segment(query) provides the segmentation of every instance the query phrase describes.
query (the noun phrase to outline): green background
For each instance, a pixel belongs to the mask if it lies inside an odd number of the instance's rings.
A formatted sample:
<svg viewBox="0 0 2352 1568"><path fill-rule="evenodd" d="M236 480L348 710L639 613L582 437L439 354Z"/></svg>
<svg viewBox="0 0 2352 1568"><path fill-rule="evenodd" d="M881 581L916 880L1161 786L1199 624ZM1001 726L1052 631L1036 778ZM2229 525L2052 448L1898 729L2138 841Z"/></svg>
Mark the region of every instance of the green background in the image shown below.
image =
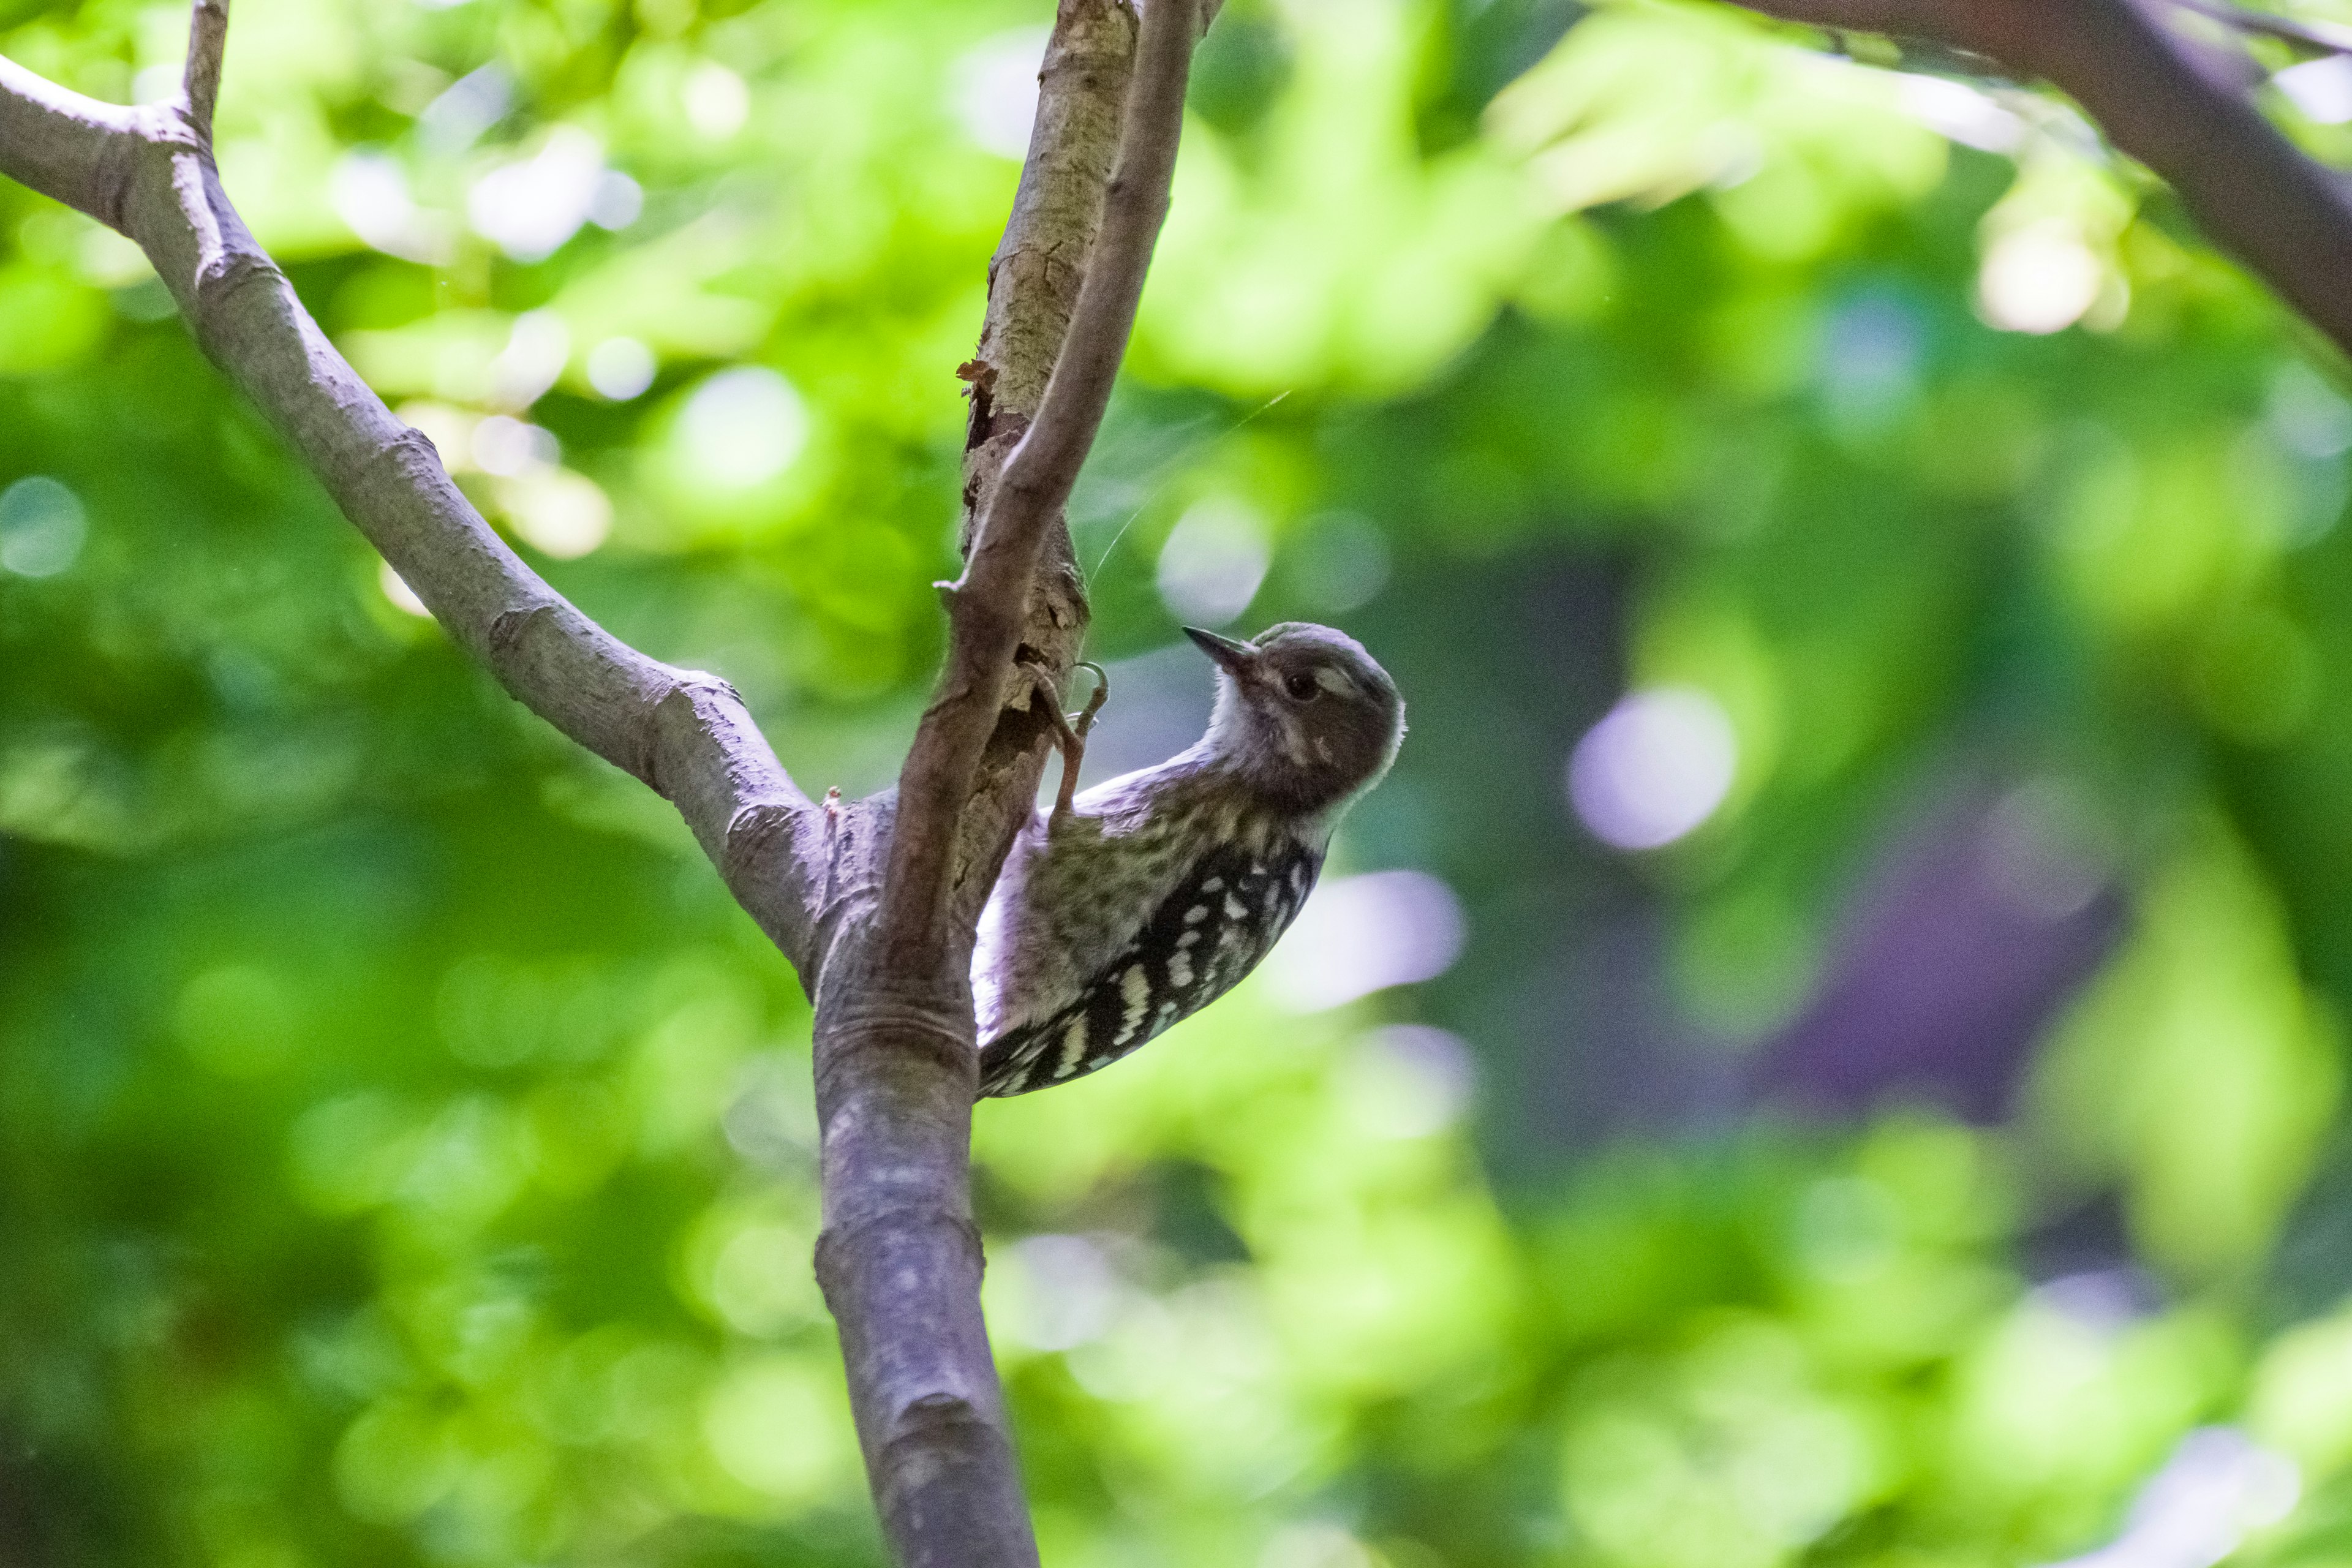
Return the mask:
<svg viewBox="0 0 2352 1568"><path fill-rule="evenodd" d="M2352 1563L2352 1152L2338 1104L2352 963L2352 418L2335 361L2054 98L1927 81L1711 6L1516 0L1234 0L1202 47L1171 219L1111 420L1073 510L1115 691L1102 750L1148 761L1208 692L1156 584L1180 519L1271 560L1237 631L1295 616L1344 623L1399 677L1414 725L1393 778L1349 820L1330 874L1419 869L1459 897L1468 946L1440 978L1304 1014L1263 978L1116 1070L976 1114L990 1314L1050 1563L1384 1568L1971 1568L2049 1562L2115 1539L2167 1459L2232 1442L2256 1459L2242 1562ZM0 186L0 1560L13 1565L865 1564L881 1561L810 1254L816 1222L806 1001L660 801L556 738L388 595L373 556L193 344L128 242L14 186ZM1043 5L887 0L238 0L218 134L225 184L329 332L555 585L640 648L732 679L804 786L864 792L891 778L938 658L963 423L958 383L1018 168L985 127L1042 39ZM1651 854L1610 851L1576 823L1560 782L1570 747L1628 688L1704 690L1738 737L1730 795L1697 833ZM181 6L0 1L0 53L100 98L166 91L185 33ZM2062 331L2003 331L2002 277L2079 284ZM651 351L646 391L609 388L616 338ZM2352 139L2262 100L2322 157Z"/></svg>

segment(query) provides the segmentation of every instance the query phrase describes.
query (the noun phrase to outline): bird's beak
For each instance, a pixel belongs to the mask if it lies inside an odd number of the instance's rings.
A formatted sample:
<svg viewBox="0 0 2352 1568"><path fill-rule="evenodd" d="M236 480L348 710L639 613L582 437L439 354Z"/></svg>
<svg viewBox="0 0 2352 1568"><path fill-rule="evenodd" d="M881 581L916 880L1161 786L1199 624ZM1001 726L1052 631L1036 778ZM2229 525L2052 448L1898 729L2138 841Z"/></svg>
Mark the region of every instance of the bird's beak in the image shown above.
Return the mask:
<svg viewBox="0 0 2352 1568"><path fill-rule="evenodd" d="M1223 669L1238 679L1255 669L1260 652L1250 644L1200 628L1188 626L1183 628L1186 636Z"/></svg>

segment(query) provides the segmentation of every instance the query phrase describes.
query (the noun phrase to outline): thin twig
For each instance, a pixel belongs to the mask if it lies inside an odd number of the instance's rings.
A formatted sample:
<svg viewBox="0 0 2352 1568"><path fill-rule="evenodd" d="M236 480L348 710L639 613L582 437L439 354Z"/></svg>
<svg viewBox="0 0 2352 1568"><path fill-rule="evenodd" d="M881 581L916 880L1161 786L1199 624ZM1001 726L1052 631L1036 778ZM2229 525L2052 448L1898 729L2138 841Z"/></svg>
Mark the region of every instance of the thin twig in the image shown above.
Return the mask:
<svg viewBox="0 0 2352 1568"><path fill-rule="evenodd" d="M228 21L228 0L193 0L190 34L184 75L183 90L189 123L206 145L210 144L221 80Z"/></svg>

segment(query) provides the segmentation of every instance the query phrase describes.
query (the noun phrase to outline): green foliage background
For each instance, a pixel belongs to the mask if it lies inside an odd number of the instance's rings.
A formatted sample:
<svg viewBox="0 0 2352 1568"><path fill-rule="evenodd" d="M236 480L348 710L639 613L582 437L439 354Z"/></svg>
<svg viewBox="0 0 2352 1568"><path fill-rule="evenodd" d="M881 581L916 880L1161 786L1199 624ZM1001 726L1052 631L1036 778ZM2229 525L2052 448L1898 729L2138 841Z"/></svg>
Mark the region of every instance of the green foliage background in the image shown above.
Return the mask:
<svg viewBox="0 0 2352 1568"><path fill-rule="evenodd" d="M1245 619L1342 618L1391 664L1415 707L1404 763L1341 841L1344 868L1425 867L1463 892L1471 954L1447 980L1301 1017L1255 984L1118 1070L978 1113L992 1319L1053 1564L1993 1568L2088 1550L2189 1431L2227 1422L2300 1468L2301 1500L2245 1561L2352 1563L2352 1331L2338 1157L2342 1005L2352 976L2352 565L2338 368L2053 100L2003 98L1992 152L1930 130L1933 89L1710 6L1528 0L1234 0L1204 48L1174 206L1118 405L1074 516L1107 658L1171 642L1152 562L1181 515L1223 506L1265 533L1274 569ZM0 189L0 1560L28 1564L866 1564L880 1561L810 1254L815 1216L805 1000L656 800L553 737L388 595L373 556L193 346L135 250L13 185ZM1002 0L238 0L219 137L226 185L331 333L557 585L638 647L734 680L804 784L886 783L935 663L962 424L957 384L1018 164L977 144L957 104L1041 6ZM1662 922L1670 1005L1739 1049L1794 1012L1834 948L1843 891L1916 781L1967 756L2064 777L2130 897L2123 944L2050 1029L2012 1118L1990 1129L1901 1105L1858 1122L1736 1121L1546 1142L1527 1130L1555 1037L1492 1004L1598 921L1593 888L1632 889ZM1726 810L1687 843L1629 863L1574 830L1558 786L1567 745L1627 683L1701 686L1735 721L1741 768ZM0 0L0 53L101 98L160 91L185 36L179 5ZM2101 1194L2120 1205L2147 1300L2102 1317L2041 1288L2019 1238ZM1971 310L1980 263L2028 229L2096 262L2096 301L2063 332L1997 331ZM500 252L484 177L534 158L542 184L590 158L641 191L537 259ZM740 365L806 435L769 473L698 434L696 395ZM1400 1021L1461 1029L1483 1076L1461 1119L1379 1030ZM488 474L478 420L527 411L561 460ZM592 352L626 336L658 362L641 397L595 392ZM1609 615L1564 590L1528 625L1493 608L1582 572L1616 584ZM554 322L552 385L516 383ZM2272 104L2324 156L2352 149Z"/></svg>

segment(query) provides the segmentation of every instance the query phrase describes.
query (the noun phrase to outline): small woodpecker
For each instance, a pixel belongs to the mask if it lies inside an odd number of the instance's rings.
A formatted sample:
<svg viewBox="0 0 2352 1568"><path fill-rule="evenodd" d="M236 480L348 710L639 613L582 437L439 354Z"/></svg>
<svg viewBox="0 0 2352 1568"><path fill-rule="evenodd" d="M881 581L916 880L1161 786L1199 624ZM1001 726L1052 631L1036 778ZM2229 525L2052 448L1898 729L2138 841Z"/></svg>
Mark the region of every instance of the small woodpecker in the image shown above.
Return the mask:
<svg viewBox="0 0 2352 1568"><path fill-rule="evenodd" d="M1247 643L1192 627L1185 632L1217 665L1215 709L1204 737L1167 763L1102 784L1024 827L982 920L972 973L981 1038L980 1094L1007 1097L1071 1080L1123 1057L1226 992L1264 958L1307 900L1338 820L1390 770L1404 732L1403 706L1393 680L1357 641L1328 626L1285 622Z"/></svg>

